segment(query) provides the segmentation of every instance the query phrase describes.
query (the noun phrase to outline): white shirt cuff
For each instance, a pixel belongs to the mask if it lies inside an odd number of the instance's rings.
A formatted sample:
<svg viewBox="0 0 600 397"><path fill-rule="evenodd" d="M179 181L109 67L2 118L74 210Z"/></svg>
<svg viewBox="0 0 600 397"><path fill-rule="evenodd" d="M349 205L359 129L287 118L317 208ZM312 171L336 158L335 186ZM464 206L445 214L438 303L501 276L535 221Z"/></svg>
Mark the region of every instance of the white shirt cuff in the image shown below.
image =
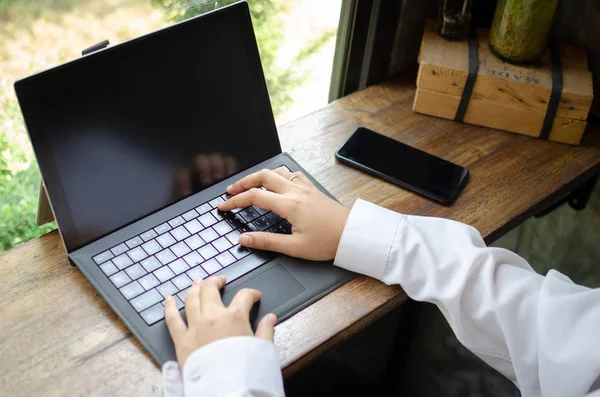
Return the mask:
<svg viewBox="0 0 600 397"><path fill-rule="evenodd" d="M216 341L194 351L187 359L184 365L182 377L175 362L167 362L163 367L163 389L166 397L184 396L207 396L246 395L250 390L262 396L284 396L284 391L278 354L274 344L258 337L232 337ZM183 391L180 385L183 379Z"/></svg>
<svg viewBox="0 0 600 397"><path fill-rule="evenodd" d="M343 232L334 262L335 265L345 269L379 279L383 277L384 272L397 230L402 220L403 215L386 209L360 199L357 199L350 213Z"/></svg>

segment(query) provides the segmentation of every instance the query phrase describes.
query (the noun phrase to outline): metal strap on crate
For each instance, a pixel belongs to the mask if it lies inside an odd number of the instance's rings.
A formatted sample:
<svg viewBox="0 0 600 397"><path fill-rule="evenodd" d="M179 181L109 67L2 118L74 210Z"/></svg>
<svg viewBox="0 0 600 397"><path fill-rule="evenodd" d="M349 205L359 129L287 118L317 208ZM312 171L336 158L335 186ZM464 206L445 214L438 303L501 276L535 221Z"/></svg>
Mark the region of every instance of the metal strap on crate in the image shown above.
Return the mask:
<svg viewBox="0 0 600 397"><path fill-rule="evenodd" d="M540 138L547 140L550 135L555 117L560 103L563 87L563 81L560 51L560 47L557 41L552 41L550 44L550 54L552 66L552 90L546 113L540 134Z"/></svg>
<svg viewBox="0 0 600 397"><path fill-rule="evenodd" d="M477 32L477 28L471 27L469 34L468 44L469 56L469 67L468 74L461 98L455 117L454 121L462 122L468 108L470 100L477 77L479 69L478 47Z"/></svg>

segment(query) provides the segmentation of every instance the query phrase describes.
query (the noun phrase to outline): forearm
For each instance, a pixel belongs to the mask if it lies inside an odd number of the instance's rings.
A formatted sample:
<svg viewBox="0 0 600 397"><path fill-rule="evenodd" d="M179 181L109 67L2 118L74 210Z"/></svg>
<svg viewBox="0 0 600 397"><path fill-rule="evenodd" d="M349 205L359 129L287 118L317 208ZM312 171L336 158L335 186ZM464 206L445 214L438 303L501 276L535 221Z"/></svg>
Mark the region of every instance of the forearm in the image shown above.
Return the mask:
<svg viewBox="0 0 600 397"><path fill-rule="evenodd" d="M540 308L553 311L547 291L549 283L562 283L555 278L548 280L536 273L522 258L506 250L486 247L478 231L466 225L442 219L401 215L358 200L348 219L335 261L336 265L377 278L389 284L400 284L412 299L437 304L461 342L486 362L517 384L525 397L541 395L541 386L539 342L552 324L540 322ZM578 395L566 393L562 395Z"/></svg>

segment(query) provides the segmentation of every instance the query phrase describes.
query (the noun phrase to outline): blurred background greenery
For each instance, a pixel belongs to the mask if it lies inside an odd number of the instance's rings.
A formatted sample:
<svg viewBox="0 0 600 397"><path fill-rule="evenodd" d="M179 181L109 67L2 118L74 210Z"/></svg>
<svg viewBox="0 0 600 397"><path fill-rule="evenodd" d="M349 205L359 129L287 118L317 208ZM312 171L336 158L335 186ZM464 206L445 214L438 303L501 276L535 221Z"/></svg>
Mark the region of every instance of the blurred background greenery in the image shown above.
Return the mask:
<svg viewBox="0 0 600 397"><path fill-rule="evenodd" d="M55 222L38 228L35 224L40 176L27 136L13 88L15 80L77 57L82 49L107 38L114 44L237 1L177 0L0 0L0 252L48 232L56 228ZM324 5L318 0L250 0L249 4L274 113L278 124L282 123L326 104L341 0L333 0Z"/></svg>

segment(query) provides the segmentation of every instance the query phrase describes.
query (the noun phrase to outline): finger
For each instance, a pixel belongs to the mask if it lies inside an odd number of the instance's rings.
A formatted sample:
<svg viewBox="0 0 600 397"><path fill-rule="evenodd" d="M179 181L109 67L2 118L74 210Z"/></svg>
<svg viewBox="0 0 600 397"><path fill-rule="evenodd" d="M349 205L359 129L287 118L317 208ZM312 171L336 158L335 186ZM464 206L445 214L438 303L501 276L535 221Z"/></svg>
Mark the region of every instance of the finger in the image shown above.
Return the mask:
<svg viewBox="0 0 600 397"><path fill-rule="evenodd" d="M296 177L291 181L294 182L299 181L309 186L314 186L314 184L301 172L291 172L286 169L282 167L275 169L274 172L277 173L285 178L289 180L293 177Z"/></svg>
<svg viewBox="0 0 600 397"><path fill-rule="evenodd" d="M176 177L177 188L177 192L179 196L189 196L192 192L192 181L191 170L188 168L183 168L178 171Z"/></svg>
<svg viewBox="0 0 600 397"><path fill-rule="evenodd" d="M243 208L255 205L261 208L272 211L287 219L288 209L289 206L288 199L283 195L255 188L236 195L219 204L218 208L222 211L226 212L236 208Z"/></svg>
<svg viewBox="0 0 600 397"><path fill-rule="evenodd" d="M292 172L283 167L280 167L272 171L280 175L286 179L288 179L293 175Z"/></svg>
<svg viewBox="0 0 600 397"><path fill-rule="evenodd" d="M201 288L199 282L194 282L191 287L188 291L184 298L185 302L185 310L188 322L188 326L190 327L193 325L198 324L201 314L201 307L200 294Z"/></svg>
<svg viewBox="0 0 600 397"><path fill-rule="evenodd" d="M219 308L224 308L221 296L219 290L224 287L225 283L225 277L221 276L217 276L215 277L211 277L205 280L201 281L200 286L200 303L202 312L213 310Z"/></svg>
<svg viewBox="0 0 600 397"><path fill-rule="evenodd" d="M297 250L295 243L298 240L292 235L263 232L253 232L251 233L245 233L240 236L239 241L240 244L246 247L269 251L273 251L286 254L292 256L296 256Z"/></svg>
<svg viewBox="0 0 600 397"><path fill-rule="evenodd" d="M213 181L222 180L225 176L225 165L223 155L217 153L213 153L209 156L209 160L211 167L211 172Z"/></svg>
<svg viewBox="0 0 600 397"><path fill-rule="evenodd" d="M250 311L252 307L261 297L261 293L257 290L245 288L237 292L229 305L229 309L239 313L243 314L244 318L248 319Z"/></svg>
<svg viewBox="0 0 600 397"><path fill-rule="evenodd" d="M268 190L279 193L284 193L289 190L292 185L290 183L287 179L272 171L267 169L265 169L247 176L241 179L228 187L226 191L230 194L235 195L248 190L252 188L256 188L264 186Z"/></svg>
<svg viewBox="0 0 600 397"><path fill-rule="evenodd" d="M199 155L194 158L194 164L199 180L200 184L205 185L212 183L212 178L210 161L206 155Z"/></svg>
<svg viewBox="0 0 600 397"><path fill-rule="evenodd" d="M174 298L170 296L165 299L165 318L167 326L173 340L177 344L185 334L187 328L177 308L177 305Z"/></svg>
<svg viewBox="0 0 600 397"><path fill-rule="evenodd" d="M229 156L225 156L225 170L226 176L230 176L236 173L237 172L237 168L236 161L233 157Z"/></svg>
<svg viewBox="0 0 600 397"><path fill-rule="evenodd" d="M272 342L274 341L274 328L277 318L275 314L271 313L263 317L259 323L256 330L255 336Z"/></svg>

